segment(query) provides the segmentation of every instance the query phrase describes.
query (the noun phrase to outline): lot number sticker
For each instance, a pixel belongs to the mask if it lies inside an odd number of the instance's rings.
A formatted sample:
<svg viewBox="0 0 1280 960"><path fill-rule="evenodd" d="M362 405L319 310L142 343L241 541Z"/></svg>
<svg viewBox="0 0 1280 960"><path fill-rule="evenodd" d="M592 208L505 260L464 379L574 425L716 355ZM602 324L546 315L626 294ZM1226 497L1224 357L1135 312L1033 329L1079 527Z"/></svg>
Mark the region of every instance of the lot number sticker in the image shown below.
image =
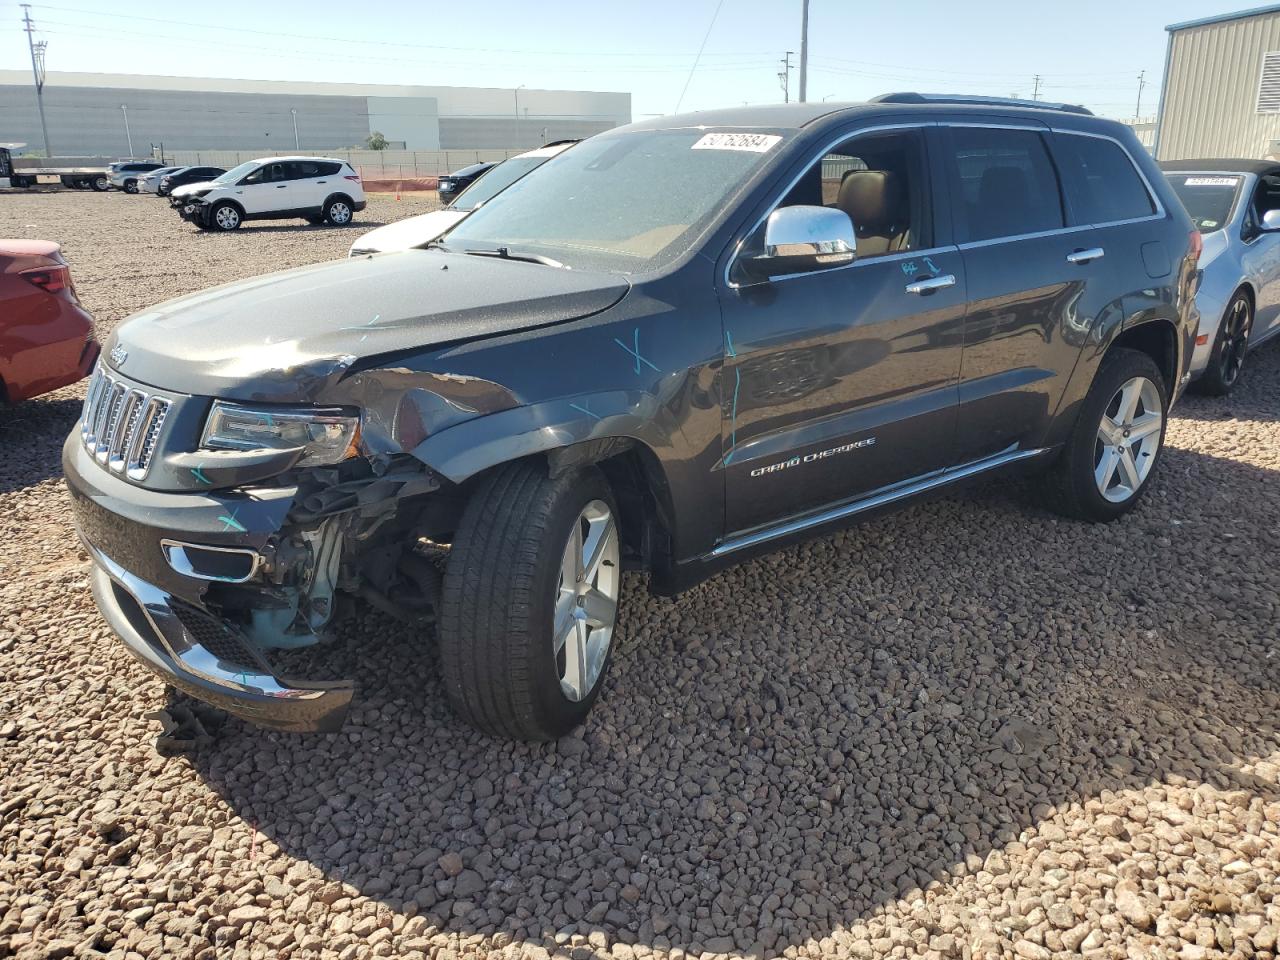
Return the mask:
<svg viewBox="0 0 1280 960"><path fill-rule="evenodd" d="M710 133L705 135L692 145L692 149L730 150L761 153L767 152L783 138L778 135L747 133Z"/></svg>
<svg viewBox="0 0 1280 960"><path fill-rule="evenodd" d="M1184 185L1189 187L1196 186L1233 186L1237 184L1240 179L1236 177L1189 177L1184 180Z"/></svg>

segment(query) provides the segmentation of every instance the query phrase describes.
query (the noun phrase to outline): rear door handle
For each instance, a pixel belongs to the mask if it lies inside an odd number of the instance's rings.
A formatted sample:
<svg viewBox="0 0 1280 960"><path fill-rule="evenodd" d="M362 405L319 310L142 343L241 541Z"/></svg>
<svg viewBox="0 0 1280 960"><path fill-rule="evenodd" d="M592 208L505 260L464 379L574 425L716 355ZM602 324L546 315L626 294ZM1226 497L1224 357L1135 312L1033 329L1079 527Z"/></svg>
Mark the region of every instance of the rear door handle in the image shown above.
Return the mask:
<svg viewBox="0 0 1280 960"><path fill-rule="evenodd" d="M956 276L948 274L916 281L906 286L905 291L912 294L926 295L938 290L956 285Z"/></svg>
<svg viewBox="0 0 1280 960"><path fill-rule="evenodd" d="M1096 247L1082 250L1077 250L1067 255L1066 259L1068 263L1077 264L1084 264L1103 257L1106 252L1101 248Z"/></svg>
<svg viewBox="0 0 1280 960"><path fill-rule="evenodd" d="M278 184L276 188L279 189L283 189L287 187L287 184Z"/></svg>

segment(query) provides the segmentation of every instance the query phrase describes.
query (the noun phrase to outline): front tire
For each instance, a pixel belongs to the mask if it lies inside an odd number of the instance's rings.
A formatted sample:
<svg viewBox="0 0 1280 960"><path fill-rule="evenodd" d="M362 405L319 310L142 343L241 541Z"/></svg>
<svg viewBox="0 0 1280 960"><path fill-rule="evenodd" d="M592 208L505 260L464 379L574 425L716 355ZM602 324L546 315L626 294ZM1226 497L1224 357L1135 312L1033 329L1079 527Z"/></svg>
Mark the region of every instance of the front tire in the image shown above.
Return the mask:
<svg viewBox="0 0 1280 960"><path fill-rule="evenodd" d="M242 216L238 208L232 202L224 201L215 205L208 215L208 222L212 228L226 232L238 229L242 222Z"/></svg>
<svg viewBox="0 0 1280 960"><path fill-rule="evenodd" d="M553 740L582 723L600 692L611 652L621 582L620 539L615 499L603 475L594 466L551 478L542 463L526 461L499 468L481 485L467 505L455 536L445 576L438 630L445 688L456 713L488 734L526 740Z"/></svg>
<svg viewBox="0 0 1280 960"><path fill-rule="evenodd" d="M1206 369L1197 383L1197 391L1212 396L1224 396L1230 393L1238 382L1247 350L1253 322L1253 308L1247 294L1242 290L1236 293L1227 307L1218 328L1213 347Z"/></svg>
<svg viewBox="0 0 1280 960"><path fill-rule="evenodd" d="M1157 365L1147 354L1127 348L1115 348L1105 356L1079 412L1076 423L1057 463L1046 478L1046 500L1051 508L1067 516L1086 521L1101 522L1115 519L1132 509L1146 489L1163 450L1169 393Z"/></svg>
<svg viewBox="0 0 1280 960"><path fill-rule="evenodd" d="M134 179L131 179L124 182L123 188L126 193L133 194L137 194L139 191L138 181Z"/></svg>

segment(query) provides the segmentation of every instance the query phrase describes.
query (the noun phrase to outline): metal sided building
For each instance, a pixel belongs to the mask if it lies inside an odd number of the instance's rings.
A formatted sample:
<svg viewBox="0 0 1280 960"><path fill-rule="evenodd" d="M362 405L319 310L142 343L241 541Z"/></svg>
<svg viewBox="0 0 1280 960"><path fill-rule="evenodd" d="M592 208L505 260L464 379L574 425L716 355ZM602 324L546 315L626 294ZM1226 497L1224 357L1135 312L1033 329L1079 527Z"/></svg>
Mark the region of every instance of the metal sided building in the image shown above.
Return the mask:
<svg viewBox="0 0 1280 960"><path fill-rule="evenodd" d="M410 150L532 148L548 140L586 137L631 121L630 93L560 90L271 81L137 75L50 72L43 91L50 143L56 155L128 155L149 153L148 144L162 142L166 150L318 151L363 146L372 131L381 132L392 147ZM43 142L31 74L23 70L0 70L0 140L25 142L36 148Z"/></svg>
<svg viewBox="0 0 1280 960"><path fill-rule="evenodd" d="M1168 25L1168 46L1161 94L1155 154L1160 160L1217 157L1262 158L1280 154L1280 3L1237 12Z"/></svg>

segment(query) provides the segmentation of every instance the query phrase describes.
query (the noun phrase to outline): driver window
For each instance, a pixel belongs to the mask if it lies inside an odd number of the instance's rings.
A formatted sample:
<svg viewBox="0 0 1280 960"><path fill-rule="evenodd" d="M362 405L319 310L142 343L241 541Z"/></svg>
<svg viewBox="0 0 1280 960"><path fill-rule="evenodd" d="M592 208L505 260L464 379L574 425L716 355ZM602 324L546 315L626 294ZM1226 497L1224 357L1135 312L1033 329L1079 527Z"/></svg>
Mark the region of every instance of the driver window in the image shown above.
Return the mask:
<svg viewBox="0 0 1280 960"><path fill-rule="evenodd" d="M931 243L923 144L920 131L909 130L856 136L832 150L805 173L779 206L819 205L844 211L854 224L858 260L927 248Z"/></svg>
<svg viewBox="0 0 1280 960"><path fill-rule="evenodd" d="M265 165L245 176L241 181L241 185L250 185L264 183L270 181L270 173L271 165Z"/></svg>
<svg viewBox="0 0 1280 960"><path fill-rule="evenodd" d="M1254 194L1252 211L1255 228L1260 230L1264 214L1273 209L1280 209L1280 176L1272 175L1266 175L1259 178L1259 182Z"/></svg>

